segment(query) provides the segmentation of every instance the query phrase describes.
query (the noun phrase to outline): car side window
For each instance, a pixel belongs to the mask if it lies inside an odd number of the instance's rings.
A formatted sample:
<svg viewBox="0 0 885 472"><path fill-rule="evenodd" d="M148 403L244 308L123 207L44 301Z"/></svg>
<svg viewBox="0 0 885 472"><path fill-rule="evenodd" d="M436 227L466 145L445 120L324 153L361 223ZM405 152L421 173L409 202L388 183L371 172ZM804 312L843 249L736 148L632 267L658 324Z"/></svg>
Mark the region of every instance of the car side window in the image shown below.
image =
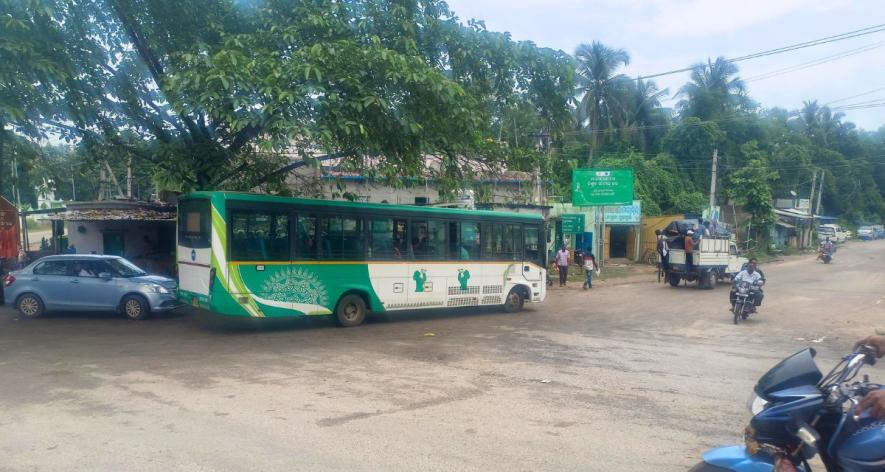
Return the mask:
<svg viewBox="0 0 885 472"><path fill-rule="evenodd" d="M96 269L96 261L86 260L76 260L71 263L69 275L80 277L98 277L98 273Z"/></svg>
<svg viewBox="0 0 885 472"><path fill-rule="evenodd" d="M92 269L95 277L97 277L102 273L108 273L114 276L118 276L117 272L111 268L107 262L103 261L92 261Z"/></svg>
<svg viewBox="0 0 885 472"><path fill-rule="evenodd" d="M36 266L33 271L35 275L62 275L60 276L68 275L67 266L68 265L66 261L59 261L46 261Z"/></svg>

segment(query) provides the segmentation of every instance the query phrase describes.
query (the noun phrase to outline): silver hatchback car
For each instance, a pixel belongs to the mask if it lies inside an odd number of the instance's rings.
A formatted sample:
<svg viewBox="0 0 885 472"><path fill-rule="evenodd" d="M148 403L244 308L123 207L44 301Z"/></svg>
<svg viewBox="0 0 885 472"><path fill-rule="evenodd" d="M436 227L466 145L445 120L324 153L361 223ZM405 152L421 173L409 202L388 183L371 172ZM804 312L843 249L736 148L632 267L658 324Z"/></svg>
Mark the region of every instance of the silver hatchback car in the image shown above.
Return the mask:
<svg viewBox="0 0 885 472"><path fill-rule="evenodd" d="M71 254L44 257L20 270L9 273L3 280L6 304L11 304L26 318L37 318L47 310L74 311L116 311L133 320L139 320L154 312L168 311L179 305L176 299L177 284L174 279L148 274L126 259L116 256Z"/></svg>

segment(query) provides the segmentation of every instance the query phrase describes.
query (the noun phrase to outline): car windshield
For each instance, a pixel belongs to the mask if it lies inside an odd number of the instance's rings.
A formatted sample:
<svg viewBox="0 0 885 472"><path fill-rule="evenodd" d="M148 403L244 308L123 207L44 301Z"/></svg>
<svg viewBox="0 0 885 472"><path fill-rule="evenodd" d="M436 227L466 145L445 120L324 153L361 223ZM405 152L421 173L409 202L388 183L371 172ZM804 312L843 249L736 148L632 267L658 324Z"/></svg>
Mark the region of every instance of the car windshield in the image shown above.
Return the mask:
<svg viewBox="0 0 885 472"><path fill-rule="evenodd" d="M115 259L107 259L106 261L121 277L133 277L145 275L147 273L138 267L127 260L122 258L117 258Z"/></svg>

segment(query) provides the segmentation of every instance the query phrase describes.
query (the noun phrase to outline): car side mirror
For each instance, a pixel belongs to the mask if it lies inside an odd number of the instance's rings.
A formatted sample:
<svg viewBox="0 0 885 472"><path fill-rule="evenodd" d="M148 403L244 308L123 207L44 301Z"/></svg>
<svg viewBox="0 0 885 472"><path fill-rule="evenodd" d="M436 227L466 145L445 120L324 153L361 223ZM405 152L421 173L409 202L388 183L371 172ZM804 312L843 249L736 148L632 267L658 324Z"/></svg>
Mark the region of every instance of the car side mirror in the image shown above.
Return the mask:
<svg viewBox="0 0 885 472"><path fill-rule="evenodd" d="M108 280L112 278L112 274L107 272L102 272L98 274L98 277L102 279Z"/></svg>

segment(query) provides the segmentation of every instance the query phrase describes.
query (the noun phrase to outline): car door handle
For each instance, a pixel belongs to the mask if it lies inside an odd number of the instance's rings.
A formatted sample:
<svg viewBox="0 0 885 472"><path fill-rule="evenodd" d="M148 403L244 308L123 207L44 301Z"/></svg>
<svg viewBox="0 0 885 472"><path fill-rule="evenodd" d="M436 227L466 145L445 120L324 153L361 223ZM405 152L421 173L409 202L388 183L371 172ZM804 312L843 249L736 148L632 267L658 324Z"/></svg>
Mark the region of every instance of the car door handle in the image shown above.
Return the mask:
<svg viewBox="0 0 885 472"><path fill-rule="evenodd" d="M74 279L69 282L71 283L79 283L81 282L77 279Z"/></svg>

